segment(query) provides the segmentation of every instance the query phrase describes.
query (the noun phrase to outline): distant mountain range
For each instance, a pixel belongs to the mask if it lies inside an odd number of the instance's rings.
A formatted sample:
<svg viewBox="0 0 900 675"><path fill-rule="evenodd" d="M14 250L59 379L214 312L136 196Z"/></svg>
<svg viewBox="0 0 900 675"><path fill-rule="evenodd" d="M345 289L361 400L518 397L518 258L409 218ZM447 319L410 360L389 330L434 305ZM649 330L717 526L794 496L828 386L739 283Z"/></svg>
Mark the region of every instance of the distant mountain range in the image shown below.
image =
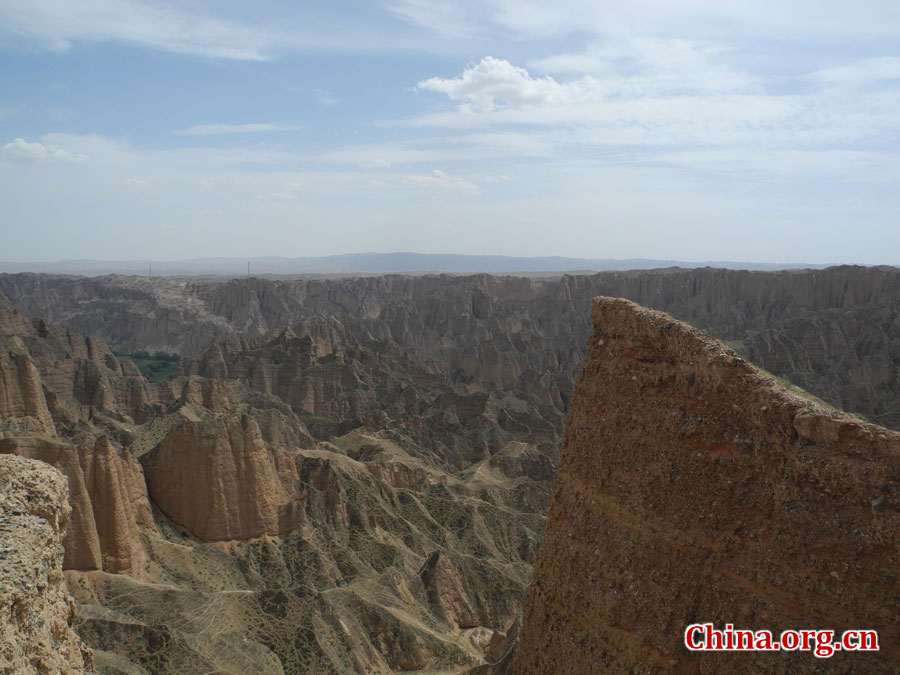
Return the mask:
<svg viewBox="0 0 900 675"><path fill-rule="evenodd" d="M398 252L394 253L366 253L294 258L271 256L251 258L200 258L172 261L131 260L127 261L67 260L52 262L0 262L0 273L31 272L96 276L108 274L170 276L210 276L237 277L249 275L253 276L274 275L338 275L399 273L406 274L438 273L461 274L483 273L502 274L525 274L582 273L617 270L655 269L672 267L691 268L709 267L751 270L819 269L831 266L827 264L713 261L697 262L637 258L633 259L595 259L559 257L515 257L492 255L427 254Z"/></svg>

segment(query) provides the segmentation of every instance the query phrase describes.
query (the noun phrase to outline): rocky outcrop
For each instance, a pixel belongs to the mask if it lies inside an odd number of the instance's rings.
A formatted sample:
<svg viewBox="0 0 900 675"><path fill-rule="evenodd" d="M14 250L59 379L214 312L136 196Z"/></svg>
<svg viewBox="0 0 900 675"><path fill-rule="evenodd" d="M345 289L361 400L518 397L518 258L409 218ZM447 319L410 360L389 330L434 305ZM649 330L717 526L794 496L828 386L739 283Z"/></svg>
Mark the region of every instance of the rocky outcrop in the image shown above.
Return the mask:
<svg viewBox="0 0 900 675"><path fill-rule="evenodd" d="M155 534L156 530L140 465L128 451L115 448L105 435L95 441L78 446L54 440L37 438L0 438L0 453L17 455L43 461L60 470L68 479L72 516L65 538L65 569L98 570L141 577L146 557L141 538L142 534Z"/></svg>
<svg viewBox="0 0 900 675"><path fill-rule="evenodd" d="M758 673L811 672L819 663L809 651L689 653L682 642L688 624L708 622L756 630L869 628L879 631L880 653L837 653L828 662L829 672L890 673L900 668L896 573L900 560L900 434L821 407L786 390L718 342L660 312L645 309L625 300L600 298L592 311L594 326L568 421L555 494L526 602L523 633L513 669L519 673L576 672L637 672Z"/></svg>
<svg viewBox="0 0 900 675"><path fill-rule="evenodd" d="M480 663L492 636L501 634L519 612L549 497L555 443L562 428L560 409L545 395L484 384L463 373L450 382L431 345L408 352L378 325L367 335L349 336L340 321L329 319L326 334L300 337L289 328L267 337L230 337L212 346L203 359L187 361L176 378L152 386L128 363L118 361L98 339L82 339L0 305L0 319L15 358L3 359L6 395L0 432L0 452L38 458L59 468L69 479L73 512L65 541L67 578L78 599L79 630L96 650L98 668L125 670L139 666L151 672L359 672L458 668ZM491 306L483 300L461 308L481 317ZM419 338L398 324L406 344ZM440 302L428 302L449 317Z"/></svg>
<svg viewBox="0 0 900 675"><path fill-rule="evenodd" d="M294 491L298 478L293 463L286 457L277 455L266 447L258 424L252 416L243 413L205 422L186 422L172 430L156 448L142 457L149 492L155 503L174 521L200 539L207 541L250 539L266 535L285 534L300 528L303 523L303 495Z"/></svg>
<svg viewBox="0 0 900 675"><path fill-rule="evenodd" d="M431 604L448 623L459 628L469 628L481 625L464 580L459 570L448 556L441 552L434 552L425 562L419 574L428 593Z"/></svg>
<svg viewBox="0 0 900 675"><path fill-rule="evenodd" d="M81 673L92 667L92 652L83 647L73 628L74 605L66 590L62 569L62 540L68 523L69 511L65 478L57 471L40 462L9 456L0 456L0 672L9 673Z"/></svg>

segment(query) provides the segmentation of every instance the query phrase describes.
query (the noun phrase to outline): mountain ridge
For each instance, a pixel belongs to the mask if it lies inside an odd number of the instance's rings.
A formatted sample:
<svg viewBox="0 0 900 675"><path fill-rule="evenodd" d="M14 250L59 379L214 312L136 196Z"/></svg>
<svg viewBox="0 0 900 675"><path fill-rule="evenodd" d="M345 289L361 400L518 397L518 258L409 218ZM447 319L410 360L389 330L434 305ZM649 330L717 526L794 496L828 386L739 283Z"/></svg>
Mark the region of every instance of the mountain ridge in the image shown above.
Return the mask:
<svg viewBox="0 0 900 675"><path fill-rule="evenodd" d="M178 260L132 260L110 261L84 259L49 262L22 262L0 261L0 273L19 273L24 272L100 276L108 274L133 274L137 275L246 277L248 262L253 275L289 275L417 274L438 273L463 274L487 273L496 274L532 274L587 273L612 270L655 269L678 267L689 269L707 267L754 270L819 269L837 265L799 262L777 263L742 261L702 261L698 262L640 258L619 259L605 258L581 258L561 256L519 256L393 252L389 253L356 253L311 257L258 256L248 258L230 257L209 257Z"/></svg>

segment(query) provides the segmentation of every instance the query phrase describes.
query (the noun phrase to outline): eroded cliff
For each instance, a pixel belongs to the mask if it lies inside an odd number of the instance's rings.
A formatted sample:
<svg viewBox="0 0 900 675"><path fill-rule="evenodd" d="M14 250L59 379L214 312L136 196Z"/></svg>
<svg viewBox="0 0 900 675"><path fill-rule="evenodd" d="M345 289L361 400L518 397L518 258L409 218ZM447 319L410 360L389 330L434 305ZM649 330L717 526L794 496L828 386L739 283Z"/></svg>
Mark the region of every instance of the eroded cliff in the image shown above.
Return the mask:
<svg viewBox="0 0 900 675"><path fill-rule="evenodd" d="M824 663L807 651L690 653L682 642L688 624L707 622L757 630L869 628L879 631L880 653L837 653L827 662L828 672L892 673L900 667L900 630L897 620L900 549L900 434L823 407L788 391L720 343L669 316L620 299L599 298L592 309L594 327L568 419L556 487L543 540L526 600L523 633L513 669L516 673L581 672L778 673L814 671Z"/></svg>

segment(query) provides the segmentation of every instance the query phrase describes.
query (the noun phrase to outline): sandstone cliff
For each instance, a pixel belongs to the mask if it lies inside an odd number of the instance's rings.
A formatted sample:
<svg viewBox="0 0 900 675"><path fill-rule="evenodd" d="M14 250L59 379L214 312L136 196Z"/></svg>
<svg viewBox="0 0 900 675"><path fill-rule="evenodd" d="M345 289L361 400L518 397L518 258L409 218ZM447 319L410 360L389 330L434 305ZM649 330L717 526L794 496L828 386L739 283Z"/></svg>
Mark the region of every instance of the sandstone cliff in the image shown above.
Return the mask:
<svg viewBox="0 0 900 675"><path fill-rule="evenodd" d="M303 525L303 495L294 491L298 476L290 459L267 448L256 420L245 413L205 422L185 422L168 434L162 442L142 459L150 495L156 504L176 523L184 527L195 536L206 541L248 539L269 535L289 534Z"/></svg>
<svg viewBox="0 0 900 675"><path fill-rule="evenodd" d="M311 430L324 438L358 427L376 430L388 428L398 429L424 446L431 446L430 462L459 469L497 454L510 441L528 442L540 447L547 477L552 473L552 462L562 430L563 402L527 391L550 377L522 368L535 379L529 387L519 388L514 373L509 374L511 384L489 385L485 379L450 378L449 364L436 364L432 346L410 351L395 343L337 334L323 340L297 336L288 328L272 338L235 337L213 344L200 359L185 359L179 371L208 384L240 382L254 392L279 400L311 420ZM549 360L540 368L551 369Z"/></svg>
<svg viewBox="0 0 900 675"><path fill-rule="evenodd" d="M74 617L74 605L66 590L62 569L62 540L68 523L69 511L65 478L57 471L40 462L3 455L0 459L0 673L81 673L92 666L92 652L83 646L72 628Z"/></svg>
<svg viewBox="0 0 900 675"><path fill-rule="evenodd" d="M120 363L100 340L71 335L40 320L30 319L0 301L0 392L0 452L38 459L58 468L68 478L72 513L71 523L65 538L65 569L97 570L141 576L145 560L141 535L156 533L141 469L132 453L120 446L133 440L133 420L162 412L162 402L174 398L173 384L149 385L132 364Z"/></svg>
<svg viewBox="0 0 900 675"><path fill-rule="evenodd" d="M791 374L812 374L832 400L875 416L894 410L890 361L895 357L899 275L895 270L839 268L813 273L759 274L710 270L621 273L538 280L477 276L277 281L264 280L194 281L0 275L0 294L73 332L25 316L0 302L0 421L7 452L53 457L71 479L74 539L65 543L82 572L69 572L78 601L80 628L101 658L136 663L150 671L309 672L455 668L500 659L517 637L510 623L518 613L543 525L564 420L589 327L587 308L597 293L629 295L705 326L763 363L773 358ZM100 334L119 349L179 350L186 356L174 378L151 386L129 363L119 362L100 339L77 337L74 330ZM156 504L141 491L145 466Z"/></svg>
<svg viewBox="0 0 900 675"><path fill-rule="evenodd" d="M79 424L90 421L96 413L143 422L176 397L172 382L147 383L131 361L119 361L102 340L73 334L39 319L30 319L8 304L0 302L0 430L39 433L52 436L59 433L70 435L77 433Z"/></svg>
<svg viewBox="0 0 900 675"><path fill-rule="evenodd" d="M900 435L832 410L789 392L718 342L660 312L645 309L625 300L600 298L592 311L594 326L567 425L555 494L526 602L523 632L513 671L520 673L583 672L771 673L812 672L827 665L829 672L893 673L900 668L900 630L896 618L900 600L896 576L900 560ZM779 632L789 628L851 629L865 627L879 631L880 653L837 653L825 664L808 652L755 653L751 652L689 653L682 644L686 626L699 622Z"/></svg>
<svg viewBox="0 0 900 675"><path fill-rule="evenodd" d="M0 408L0 428L7 431L53 436L57 432L47 404L39 373L21 339L16 336L6 337L6 344L0 348Z"/></svg>

